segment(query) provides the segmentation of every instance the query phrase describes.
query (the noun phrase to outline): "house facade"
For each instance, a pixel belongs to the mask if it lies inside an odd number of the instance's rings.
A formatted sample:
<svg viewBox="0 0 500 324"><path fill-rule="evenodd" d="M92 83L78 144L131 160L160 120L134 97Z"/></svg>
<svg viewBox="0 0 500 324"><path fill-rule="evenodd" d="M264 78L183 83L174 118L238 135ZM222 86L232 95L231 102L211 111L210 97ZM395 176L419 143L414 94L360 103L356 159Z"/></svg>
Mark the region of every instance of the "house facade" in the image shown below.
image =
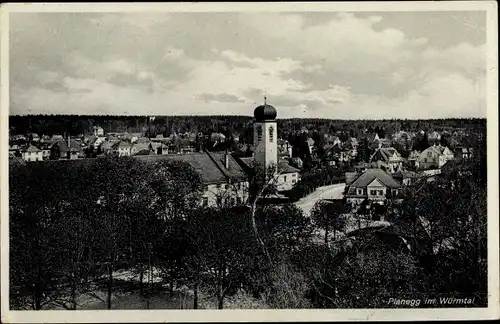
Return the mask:
<svg viewBox="0 0 500 324"><path fill-rule="evenodd" d="M379 147L375 151L370 158L370 163L374 163L381 162L380 166L384 167L386 171L390 173L394 173L402 169L403 159L399 153L395 148L389 147L390 148Z"/></svg>
<svg viewBox="0 0 500 324"><path fill-rule="evenodd" d="M119 156L130 156L131 154L131 143L127 141L121 140L117 146L117 152Z"/></svg>
<svg viewBox="0 0 500 324"><path fill-rule="evenodd" d="M187 163L193 167L201 177L203 188L200 204L203 206L214 207L232 206L240 204L246 204L248 201L248 190L249 186L248 177L245 171L231 154L206 151L188 154L152 155L135 155L134 158L149 162L162 161L160 160L182 161Z"/></svg>
<svg viewBox="0 0 500 324"><path fill-rule="evenodd" d="M402 186L390 175L381 169L367 169L358 176L354 177L350 176L349 178L354 180L352 183L346 183L346 202L355 208L364 202L373 203L384 204L388 198L397 197Z"/></svg>
<svg viewBox="0 0 500 324"><path fill-rule="evenodd" d="M450 160L454 159L454 153L446 147L435 145L433 145L421 152L418 159L418 163L419 169L423 170L432 169L436 169L440 168Z"/></svg>
<svg viewBox="0 0 500 324"><path fill-rule="evenodd" d="M38 148L32 145L29 145L29 146L22 150L21 151L22 158L23 160L28 162L28 161L32 162L37 161L43 161L43 151Z"/></svg>

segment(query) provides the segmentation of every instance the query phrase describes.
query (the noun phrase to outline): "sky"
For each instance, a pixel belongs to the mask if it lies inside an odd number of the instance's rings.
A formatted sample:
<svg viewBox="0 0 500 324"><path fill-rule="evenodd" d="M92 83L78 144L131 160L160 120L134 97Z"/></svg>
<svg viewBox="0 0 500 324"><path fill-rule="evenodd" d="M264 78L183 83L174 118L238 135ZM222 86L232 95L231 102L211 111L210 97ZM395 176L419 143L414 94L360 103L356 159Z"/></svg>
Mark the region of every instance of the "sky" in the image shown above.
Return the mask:
<svg viewBox="0 0 500 324"><path fill-rule="evenodd" d="M267 95L267 103L276 107L279 117L347 119L486 117L485 91L486 59L486 12L477 11L431 12L292 12L164 13L10 13L10 114L211 115L252 115L256 105L262 104Z"/></svg>

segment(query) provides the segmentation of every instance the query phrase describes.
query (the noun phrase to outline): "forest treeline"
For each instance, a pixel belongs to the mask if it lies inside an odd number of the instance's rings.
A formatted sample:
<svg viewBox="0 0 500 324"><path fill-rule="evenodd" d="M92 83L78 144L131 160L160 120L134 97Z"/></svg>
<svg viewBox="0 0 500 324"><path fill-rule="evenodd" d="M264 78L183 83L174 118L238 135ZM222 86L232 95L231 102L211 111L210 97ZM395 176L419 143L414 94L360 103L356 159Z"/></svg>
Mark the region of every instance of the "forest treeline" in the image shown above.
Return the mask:
<svg viewBox="0 0 500 324"><path fill-rule="evenodd" d="M168 136L173 133L200 132L206 134L217 132L225 134L239 134L241 142L250 143L253 137L253 117L249 116L157 116L153 118L146 116L121 116L55 115L14 115L9 117L9 127L11 135L33 133L50 135L67 133L72 136L91 133L95 125L103 128L105 132L139 132L149 136L163 135ZM346 120L324 119L277 119L279 136L286 138L291 134L306 129L310 131L315 130L331 134L342 131L351 136L355 137L366 130L372 132L380 128L387 135L401 130L408 131L438 131L463 129L472 130L486 127L486 119L477 118L465 119L436 119L414 120L397 119L385 120Z"/></svg>

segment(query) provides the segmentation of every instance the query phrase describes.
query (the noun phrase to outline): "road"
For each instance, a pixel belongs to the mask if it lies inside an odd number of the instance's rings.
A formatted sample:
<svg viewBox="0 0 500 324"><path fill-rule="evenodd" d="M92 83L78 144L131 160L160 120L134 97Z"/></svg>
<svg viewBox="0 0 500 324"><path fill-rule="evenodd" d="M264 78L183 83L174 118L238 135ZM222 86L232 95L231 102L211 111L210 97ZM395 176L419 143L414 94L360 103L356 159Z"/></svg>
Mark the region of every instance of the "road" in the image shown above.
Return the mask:
<svg viewBox="0 0 500 324"><path fill-rule="evenodd" d="M310 211L316 202L316 201L324 199L340 199L343 197L343 193L345 188L345 183L340 183L338 184L330 185L328 186L320 187L315 191L309 195L300 199L295 203L297 207L301 208L306 215L310 215Z"/></svg>

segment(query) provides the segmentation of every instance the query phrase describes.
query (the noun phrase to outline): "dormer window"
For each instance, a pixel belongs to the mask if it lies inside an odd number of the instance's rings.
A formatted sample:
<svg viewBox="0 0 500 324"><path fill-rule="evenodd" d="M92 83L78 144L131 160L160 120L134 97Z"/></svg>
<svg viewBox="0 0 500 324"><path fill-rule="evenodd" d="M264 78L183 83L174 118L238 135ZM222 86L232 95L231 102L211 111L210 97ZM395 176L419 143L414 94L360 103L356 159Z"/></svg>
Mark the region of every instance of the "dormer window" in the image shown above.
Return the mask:
<svg viewBox="0 0 500 324"><path fill-rule="evenodd" d="M274 129L271 125L271 127L269 127L269 134L270 142L273 142L274 136Z"/></svg>

